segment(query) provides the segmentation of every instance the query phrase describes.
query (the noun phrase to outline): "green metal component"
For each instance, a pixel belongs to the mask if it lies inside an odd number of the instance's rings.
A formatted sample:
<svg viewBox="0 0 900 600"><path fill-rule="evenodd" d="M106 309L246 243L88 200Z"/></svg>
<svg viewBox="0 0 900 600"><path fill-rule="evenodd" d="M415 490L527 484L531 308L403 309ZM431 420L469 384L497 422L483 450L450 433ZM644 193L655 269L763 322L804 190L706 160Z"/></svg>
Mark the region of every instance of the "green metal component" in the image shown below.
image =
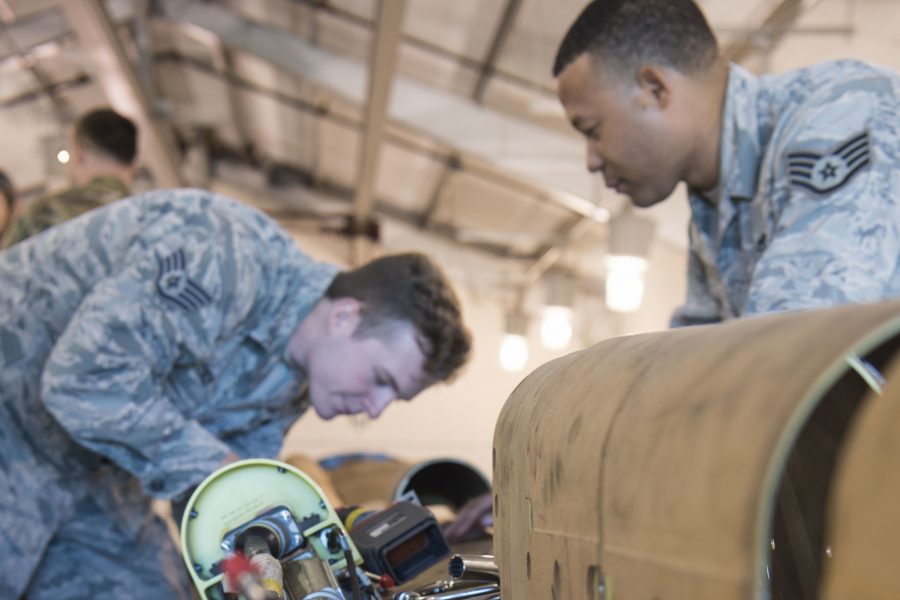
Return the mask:
<svg viewBox="0 0 900 600"><path fill-rule="evenodd" d="M312 479L296 468L278 461L263 459L253 459L232 463L211 474L195 491L186 507L181 525L181 538L183 558L201 598L208 599L219 597L218 586L223 577L217 567L226 554L221 546L224 535L272 509L281 506L288 508L301 526L301 532L307 543L306 549L312 549L320 559L328 562L334 570L341 570L347 567L342 551L331 552L320 538L324 531L335 527L346 533L334 509L327 501L323 492ZM362 557L347 535L356 565L362 563Z"/></svg>

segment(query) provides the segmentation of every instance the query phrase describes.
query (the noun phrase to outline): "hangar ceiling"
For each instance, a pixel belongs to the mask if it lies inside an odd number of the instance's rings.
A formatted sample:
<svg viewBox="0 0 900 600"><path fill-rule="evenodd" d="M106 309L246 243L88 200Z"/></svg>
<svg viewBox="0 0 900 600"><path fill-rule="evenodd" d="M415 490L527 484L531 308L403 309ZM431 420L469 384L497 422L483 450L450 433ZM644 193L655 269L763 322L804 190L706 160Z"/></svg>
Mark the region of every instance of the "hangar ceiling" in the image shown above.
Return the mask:
<svg viewBox="0 0 900 600"><path fill-rule="evenodd" d="M300 227L378 237L391 250L391 223L441 243L436 251L488 257L516 283L531 282L559 261L579 273L584 281L601 280L609 217L622 211L626 202L585 171L582 140L569 128L555 98L551 67L559 39L585 3L581 0L225 0L0 0L0 121L6 142L0 149L0 165L28 196L40 194L60 178L55 152L65 144L65 127L79 112L108 103L140 120L146 186L187 184L241 191L275 216ZM900 22L900 3L890 0L702 0L702 6L729 56L758 72L779 71L829 58L856 57L900 68L900 36L891 24ZM655 221L657 240L682 249L686 244L687 205L680 198L642 213Z"/></svg>

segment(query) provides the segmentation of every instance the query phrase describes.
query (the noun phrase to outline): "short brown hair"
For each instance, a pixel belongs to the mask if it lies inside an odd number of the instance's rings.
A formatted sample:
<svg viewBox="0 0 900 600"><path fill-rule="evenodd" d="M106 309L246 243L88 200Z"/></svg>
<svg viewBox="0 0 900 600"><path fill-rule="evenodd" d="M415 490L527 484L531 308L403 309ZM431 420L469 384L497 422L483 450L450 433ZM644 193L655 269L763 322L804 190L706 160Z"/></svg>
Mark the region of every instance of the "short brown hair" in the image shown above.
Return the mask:
<svg viewBox="0 0 900 600"><path fill-rule="evenodd" d="M125 166L129 166L133 164L136 158L138 139L138 129L132 120L108 108L99 108L91 111L81 116L75 124L75 137L78 142L88 146L95 152L99 152Z"/></svg>
<svg viewBox="0 0 900 600"><path fill-rule="evenodd" d="M339 273L326 292L326 297L333 299L352 296L363 304L363 317L357 332L361 334L372 332L392 322L407 321L417 329L419 346L425 356L425 372L436 381L448 380L466 361L471 348L471 336L462 321L460 305L457 297L441 270L428 257L418 253L407 253L381 257L355 269Z"/></svg>

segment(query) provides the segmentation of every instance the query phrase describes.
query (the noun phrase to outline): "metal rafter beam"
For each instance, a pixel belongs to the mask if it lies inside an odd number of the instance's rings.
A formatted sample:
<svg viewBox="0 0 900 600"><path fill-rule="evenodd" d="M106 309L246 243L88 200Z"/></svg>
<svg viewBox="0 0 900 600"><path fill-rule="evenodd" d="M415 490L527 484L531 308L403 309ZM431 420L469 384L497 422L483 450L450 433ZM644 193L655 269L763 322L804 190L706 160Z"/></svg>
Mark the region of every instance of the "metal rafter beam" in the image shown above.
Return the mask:
<svg viewBox="0 0 900 600"><path fill-rule="evenodd" d="M551 268L561 259L566 245L576 241L584 235L590 228L592 221L585 217L579 217L571 221L558 232L556 238L564 241L548 245L533 264L524 272L522 286L524 290L531 287Z"/></svg>
<svg viewBox="0 0 900 600"><path fill-rule="evenodd" d="M8 108L33 102L40 100L44 94L44 89L29 89L9 97L0 99L0 108ZM71 89L75 89L92 83L92 79L86 74L82 73L66 80L54 82L52 86L55 92L63 92Z"/></svg>
<svg viewBox="0 0 900 600"><path fill-rule="evenodd" d="M415 142L395 132L388 130L385 140L401 149L420 154L436 161L449 162L454 156L459 162L459 168L477 178L510 188L534 201L549 203L568 210L598 224L605 224L609 218L608 211L579 196L559 190L550 190L541 185L521 179L504 170L475 157L452 152L448 154ZM218 78L236 87L271 99L282 105L301 112L314 115L357 132L362 132L362 124L358 121L330 111L326 108L289 95L281 91L264 87L232 74L226 74L214 67L170 51L156 54L156 62L169 62L188 67Z"/></svg>
<svg viewBox="0 0 900 600"><path fill-rule="evenodd" d="M354 200L352 228L356 234L352 242L350 264L362 264L368 259L369 247L364 237L372 220L375 178L379 163L382 139L388 118L387 109L393 82L405 8L405 0L380 0L372 54L368 72L369 77L368 94L364 108L365 123L358 163L358 177Z"/></svg>
<svg viewBox="0 0 900 600"><path fill-rule="evenodd" d="M424 229L432 225L434 216L436 213L445 189L453 175L459 171L461 167L461 163L458 156L454 155L450 155L446 161L440 178L435 187L428 205L421 215L419 222L419 226Z"/></svg>
<svg viewBox="0 0 900 600"><path fill-rule="evenodd" d="M432 42L407 34L403 34L402 41L405 45L422 51L438 59L454 63L463 69L471 71L480 71L483 67L483 63L464 54L456 53ZM311 6L316 12L330 16L354 27L368 31L372 29L373 25L372 21L326 0L293 0ZM554 87L539 83L507 71L495 69L493 75L533 92L555 98L555 92Z"/></svg>
<svg viewBox="0 0 900 600"><path fill-rule="evenodd" d="M51 102L57 120L61 123L67 123L71 115L71 109L66 101L58 95L51 81L43 73L36 63L19 44L11 28L15 15L6 0L0 0L0 29L7 44L12 52L21 59L21 64L29 70L39 87Z"/></svg>
<svg viewBox="0 0 900 600"><path fill-rule="evenodd" d="M361 227L371 218L374 182L378 164L383 133L388 119L387 108L393 81L405 7L405 0L380 0L378 12L378 21L374 43L374 49L369 70L369 86L368 97L365 109L365 126L363 134L363 142L359 160L358 180L354 202L354 220Z"/></svg>
<svg viewBox="0 0 900 600"><path fill-rule="evenodd" d="M51 43L60 43L71 34L62 12L58 10L46 10L41 13L22 18L14 14L6 2L0 2L0 17L3 21L18 50L27 54L36 47ZM0 52L0 60L14 56L18 53L12 47L9 52Z"/></svg>
<svg viewBox="0 0 900 600"><path fill-rule="evenodd" d="M237 132L242 147L248 148L251 143L252 137L248 129L246 115L236 87L230 84L225 86L227 91L227 100L232 122ZM235 70L234 55L230 48L224 45L219 38L215 38L213 46L213 61L217 70L223 74L226 81L230 79Z"/></svg>
<svg viewBox="0 0 900 600"><path fill-rule="evenodd" d="M91 55L95 69L95 76L101 85L110 104L118 111L135 119L139 127L142 152L160 187L176 187L184 184L177 165L176 151L169 134L153 115L149 102L140 86L136 73L131 65L101 0L67 0L61 3L72 29L76 32L81 44Z"/></svg>
<svg viewBox="0 0 900 600"><path fill-rule="evenodd" d="M442 142L462 153L464 169L487 174L492 178L530 194L541 189L540 197L604 224L608 216L586 199L591 185L591 177L583 167L582 143L570 135L562 135L461 98L457 95L399 76L393 81L397 91L390 107L391 115L397 123ZM197 28L219 35L225 44L253 55L354 102L364 103L364 66L356 61L316 47L292 34L252 22L228 9L212 3L187 3L180 0L162 0L165 17L186 26L186 30ZM510 148L515 148L514 156L510 156Z"/></svg>
<svg viewBox="0 0 900 600"><path fill-rule="evenodd" d="M279 169L294 171L290 181L274 187L267 186L265 192L282 200L298 189L320 193L328 199L348 207L353 201L355 193L352 188L338 183L314 180L311 171L298 165L290 165L280 164ZM533 261L536 257L531 254L523 254L501 244L486 242L462 241L459 229L451 225L443 223L434 223L427 231L445 240L466 248L473 249L496 258ZM283 202L283 206L277 207L258 205L261 209L280 218L317 218L324 221L332 221L337 215L328 215L314 212ZM415 212L403 209L385 201L375 199L375 204L379 213L392 220L412 226L418 226L420 216ZM226 169L214 179L219 182L236 183L229 179ZM224 164L228 161L212 157L215 164ZM239 164L249 164L238 158Z"/></svg>
<svg viewBox="0 0 900 600"><path fill-rule="evenodd" d="M508 0L500 22L492 40L491 46L486 57L473 93L473 99L479 103L483 102L488 83L495 72L495 66L500 53L506 42L512 30L523 0Z"/></svg>

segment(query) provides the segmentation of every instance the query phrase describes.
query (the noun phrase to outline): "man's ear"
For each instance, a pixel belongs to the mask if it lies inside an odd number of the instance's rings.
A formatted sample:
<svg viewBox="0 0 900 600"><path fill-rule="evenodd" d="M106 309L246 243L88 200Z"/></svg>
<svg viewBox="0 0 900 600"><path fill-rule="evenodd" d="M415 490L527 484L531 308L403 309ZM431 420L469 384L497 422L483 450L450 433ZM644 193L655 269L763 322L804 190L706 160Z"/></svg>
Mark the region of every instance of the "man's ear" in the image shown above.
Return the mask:
<svg viewBox="0 0 900 600"><path fill-rule="evenodd" d="M76 137L73 145L78 156L79 162L80 165L84 165L91 161L95 161L98 154L98 151L89 143L83 141Z"/></svg>
<svg viewBox="0 0 900 600"><path fill-rule="evenodd" d="M642 99L650 106L655 106L661 109L667 108L672 100L672 81L671 74L664 69L654 65L645 65L638 68L636 85L641 91Z"/></svg>
<svg viewBox="0 0 900 600"><path fill-rule="evenodd" d="M343 297L332 300L328 317L328 328L331 333L337 335L352 335L356 330L362 316L362 302L352 297Z"/></svg>

